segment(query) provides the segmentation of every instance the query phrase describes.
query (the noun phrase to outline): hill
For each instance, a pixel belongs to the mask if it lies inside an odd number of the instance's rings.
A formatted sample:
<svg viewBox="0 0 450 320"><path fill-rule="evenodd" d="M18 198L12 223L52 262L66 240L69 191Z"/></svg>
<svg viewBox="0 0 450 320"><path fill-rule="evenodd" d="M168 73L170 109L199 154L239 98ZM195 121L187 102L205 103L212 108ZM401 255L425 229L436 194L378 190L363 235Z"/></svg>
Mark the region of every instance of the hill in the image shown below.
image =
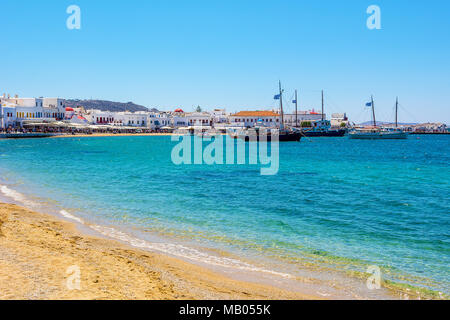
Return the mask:
<svg viewBox="0 0 450 320"><path fill-rule="evenodd" d="M91 109L95 109L105 111L119 112L124 111L129 111L133 112L140 111L149 111L149 109L143 106L135 104L132 102L123 103L103 100L87 100L71 99L66 100L66 105L74 108L78 106L83 106L86 110Z"/></svg>
<svg viewBox="0 0 450 320"><path fill-rule="evenodd" d="M377 124L380 125L392 125L395 123L393 122L377 121ZM365 122L358 124L360 125L371 125L374 123L371 121L367 121ZM417 125L417 123L405 123L399 122L398 125Z"/></svg>

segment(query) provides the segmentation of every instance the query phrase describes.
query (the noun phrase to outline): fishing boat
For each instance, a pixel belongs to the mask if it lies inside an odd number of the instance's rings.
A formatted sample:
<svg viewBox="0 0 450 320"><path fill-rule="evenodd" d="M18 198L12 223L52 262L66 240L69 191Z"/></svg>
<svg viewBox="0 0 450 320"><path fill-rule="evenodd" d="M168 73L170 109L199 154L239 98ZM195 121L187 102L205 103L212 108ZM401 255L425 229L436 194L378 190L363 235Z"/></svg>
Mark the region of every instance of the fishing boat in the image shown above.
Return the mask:
<svg viewBox="0 0 450 320"><path fill-rule="evenodd" d="M304 134L301 131L290 128L286 126L284 121L283 100L283 93L284 91L281 86L281 80L279 83L279 94L275 96L275 99L280 101L280 105L281 121L278 130L274 130L270 128L261 126L257 126L252 129L248 129L244 130L234 133L232 137L236 139L242 139L246 141L272 141L274 136L277 136L279 142L299 142Z"/></svg>
<svg viewBox="0 0 450 320"><path fill-rule="evenodd" d="M375 115L374 100L372 95L370 104L372 108L373 126L364 128L357 128L349 133L349 139L366 139L370 140L385 139L408 139L408 134L398 127L398 99L397 97L395 112L395 128L385 128L377 126Z"/></svg>
<svg viewBox="0 0 450 320"><path fill-rule="evenodd" d="M325 119L324 114L324 93L322 90L322 120L315 122L313 128L301 128L302 132L305 137L342 137L346 134L347 130L345 129L332 129L330 121ZM296 100L295 98L296 106L296 113L297 111L297 92L296 95Z"/></svg>

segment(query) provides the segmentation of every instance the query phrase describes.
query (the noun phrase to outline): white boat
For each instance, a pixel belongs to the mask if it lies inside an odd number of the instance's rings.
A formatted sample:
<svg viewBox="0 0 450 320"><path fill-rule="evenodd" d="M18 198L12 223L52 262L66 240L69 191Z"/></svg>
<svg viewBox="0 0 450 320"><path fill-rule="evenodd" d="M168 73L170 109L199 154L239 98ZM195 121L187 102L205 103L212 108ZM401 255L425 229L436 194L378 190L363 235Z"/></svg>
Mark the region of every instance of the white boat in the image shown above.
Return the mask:
<svg viewBox="0 0 450 320"><path fill-rule="evenodd" d="M378 127L376 123L374 104L373 96L371 99L371 104L373 116L373 127L363 128L357 128L351 131L350 131L348 135L350 139L364 139L368 140L389 139L408 139L408 133L404 132L402 128L398 128L398 99L397 97L396 105L395 128L386 128Z"/></svg>

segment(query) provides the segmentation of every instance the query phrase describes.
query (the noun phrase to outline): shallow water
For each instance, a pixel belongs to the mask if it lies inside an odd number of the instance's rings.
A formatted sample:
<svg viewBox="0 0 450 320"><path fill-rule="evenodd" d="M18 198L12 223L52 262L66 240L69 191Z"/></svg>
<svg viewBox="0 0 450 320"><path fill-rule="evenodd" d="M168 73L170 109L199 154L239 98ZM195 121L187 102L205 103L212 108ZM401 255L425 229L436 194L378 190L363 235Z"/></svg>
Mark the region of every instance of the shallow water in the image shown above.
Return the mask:
<svg viewBox="0 0 450 320"><path fill-rule="evenodd" d="M366 271L367 266L378 265L386 279L450 294L450 169L450 136L412 136L406 141L362 141L345 138L325 138L303 139L301 143L280 143L280 170L276 176L261 176L259 165L174 165L170 157L175 143L168 137L118 137L21 140L0 140L0 184L3 195L29 206L34 201L50 204L81 220L133 231L133 239L145 239L154 234L173 239L174 243L160 243L159 250L178 255L182 252L190 258L207 263L233 264L251 272L253 260L260 270L295 275L299 266L310 265L345 271ZM232 253L233 258L216 260L197 248L205 248Z"/></svg>

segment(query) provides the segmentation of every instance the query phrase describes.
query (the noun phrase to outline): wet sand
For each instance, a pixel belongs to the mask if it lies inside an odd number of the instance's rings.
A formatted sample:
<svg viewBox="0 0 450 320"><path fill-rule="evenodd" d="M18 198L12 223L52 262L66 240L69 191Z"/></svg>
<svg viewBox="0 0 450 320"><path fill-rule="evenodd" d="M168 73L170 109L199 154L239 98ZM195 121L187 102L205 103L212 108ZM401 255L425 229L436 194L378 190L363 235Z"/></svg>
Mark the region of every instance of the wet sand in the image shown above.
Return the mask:
<svg viewBox="0 0 450 320"><path fill-rule="evenodd" d="M322 298L284 290L269 286L233 280L206 269L165 255L139 250L111 240L98 238L82 234L75 225L45 214L34 212L16 205L0 203L0 299L149 299L153 300L178 299L311 299ZM80 274L79 291L77 287L77 273L79 269Z"/></svg>

